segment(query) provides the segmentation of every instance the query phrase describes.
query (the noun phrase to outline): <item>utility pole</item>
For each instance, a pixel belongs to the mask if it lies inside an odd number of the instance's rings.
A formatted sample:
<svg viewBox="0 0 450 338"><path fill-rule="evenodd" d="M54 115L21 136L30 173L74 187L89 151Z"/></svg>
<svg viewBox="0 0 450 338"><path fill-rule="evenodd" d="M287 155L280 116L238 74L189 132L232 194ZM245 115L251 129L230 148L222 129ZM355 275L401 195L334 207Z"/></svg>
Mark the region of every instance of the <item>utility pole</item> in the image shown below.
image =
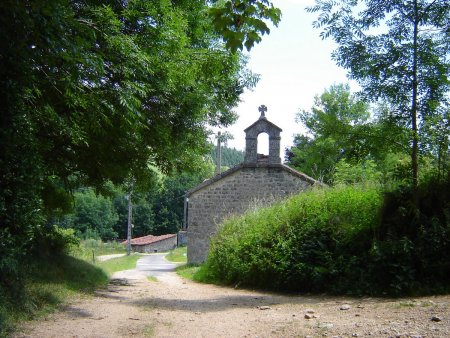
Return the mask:
<svg viewBox="0 0 450 338"><path fill-rule="evenodd" d="M132 226L132 188L130 188L130 191L128 195L128 222L127 227L128 225L127 232L127 256L129 256L131 252L131 246Z"/></svg>
<svg viewBox="0 0 450 338"><path fill-rule="evenodd" d="M187 195L185 193L184 200L184 209L183 226L183 230L187 230L188 224L188 205L189 199Z"/></svg>
<svg viewBox="0 0 450 338"><path fill-rule="evenodd" d="M220 130L218 133L217 142L217 147L216 154L217 160L216 158L217 163L216 168L216 174L220 174L221 172L221 140L222 138Z"/></svg>

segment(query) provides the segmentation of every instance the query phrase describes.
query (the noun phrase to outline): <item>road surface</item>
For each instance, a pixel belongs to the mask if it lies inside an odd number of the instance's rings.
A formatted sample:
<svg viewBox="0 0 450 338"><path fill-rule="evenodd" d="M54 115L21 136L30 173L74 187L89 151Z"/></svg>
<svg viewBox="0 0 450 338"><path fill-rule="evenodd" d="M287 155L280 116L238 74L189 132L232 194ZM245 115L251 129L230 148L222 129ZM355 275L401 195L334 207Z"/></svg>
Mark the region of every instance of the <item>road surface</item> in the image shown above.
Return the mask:
<svg viewBox="0 0 450 338"><path fill-rule="evenodd" d="M156 253L143 256L138 260L136 266L136 270L143 272L148 276L161 277L168 272L174 271L178 264L170 262L165 259L166 253Z"/></svg>
<svg viewBox="0 0 450 338"><path fill-rule="evenodd" d="M398 337L404 338L419 337L450 338L450 295L395 299L359 298L285 294L278 294L195 283L181 278L172 271L176 265L165 260L164 254L143 255L138 261L137 268L115 274L108 287L97 291L94 297L80 297L61 307L61 310L41 320L30 323L13 337L20 338L99 338L103 337L126 338L212 338L243 338L340 337L373 337L377 338ZM155 275L156 280L146 278Z"/></svg>
<svg viewBox="0 0 450 338"><path fill-rule="evenodd" d="M144 278L148 276L152 276L157 278L159 280L164 280L176 278L176 274L174 273L175 269L179 264L170 262L165 259L166 253L151 253L153 254L144 255L137 261L136 268L131 270L121 271L114 273L112 277L113 280L118 279L130 279L135 280Z"/></svg>

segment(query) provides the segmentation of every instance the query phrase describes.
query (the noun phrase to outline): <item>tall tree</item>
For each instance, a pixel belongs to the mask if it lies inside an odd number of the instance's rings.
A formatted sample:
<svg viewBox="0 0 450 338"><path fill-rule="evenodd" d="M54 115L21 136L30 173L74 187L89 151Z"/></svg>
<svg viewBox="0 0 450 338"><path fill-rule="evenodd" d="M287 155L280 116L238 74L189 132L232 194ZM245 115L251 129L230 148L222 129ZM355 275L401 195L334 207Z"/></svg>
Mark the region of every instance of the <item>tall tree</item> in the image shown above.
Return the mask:
<svg viewBox="0 0 450 338"><path fill-rule="evenodd" d="M320 12L318 19L314 22L314 26L323 30L321 34L322 38L332 37L338 45L332 56L337 64L349 70L349 77L359 82L363 90L364 98L373 101L381 99L389 102L396 107L395 116L408 123L410 131L411 160L412 164L411 176L413 186L417 188L418 178L418 160L421 137L427 126L435 121L435 117L449 104L450 46L449 32L450 14L450 1L444 0L316 0L316 5L309 8L309 12Z"/></svg>
<svg viewBox="0 0 450 338"><path fill-rule="evenodd" d="M206 2L199 0L156 0L103 1L89 0L6 0L0 2L0 32L0 145L0 242L5 243L0 248L0 275L7 264L2 261L10 248L17 248L13 253L25 252L35 230L47 224L43 207L58 208L53 202L68 198L54 198L80 185L102 187L105 182L121 183L130 176L135 178L137 183L151 179L150 164L167 173L178 168L193 169L199 158L208 152L207 125L227 126L237 118L232 111L245 87L254 85L255 78L243 72L245 61L240 54L229 52L214 31Z"/></svg>
<svg viewBox="0 0 450 338"><path fill-rule="evenodd" d="M362 136L367 134L369 117L368 105L352 96L348 85L339 84L332 86L321 95L315 97L314 105L310 111L302 111L297 114L297 119L307 130L307 135L295 135L294 146L286 150L286 159L290 165L307 174L329 183L333 173L334 167L340 159L346 159L354 163L368 156L371 150L367 138Z"/></svg>
<svg viewBox="0 0 450 338"><path fill-rule="evenodd" d="M114 224L118 221L118 215L113 204L109 198L97 195L95 193L92 189L84 189L81 191L74 193L75 203L73 214L66 218L64 226L72 228L75 230L78 236L90 238L95 238L105 240L117 239L118 235L113 228Z"/></svg>

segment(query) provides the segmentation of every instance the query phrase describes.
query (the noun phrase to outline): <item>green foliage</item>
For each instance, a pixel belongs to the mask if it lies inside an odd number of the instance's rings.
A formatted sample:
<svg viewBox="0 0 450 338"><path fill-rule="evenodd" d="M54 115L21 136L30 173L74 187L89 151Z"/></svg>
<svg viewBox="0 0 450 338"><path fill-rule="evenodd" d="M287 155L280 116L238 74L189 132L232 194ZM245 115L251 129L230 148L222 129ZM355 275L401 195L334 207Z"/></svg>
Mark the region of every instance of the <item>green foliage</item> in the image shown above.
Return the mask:
<svg viewBox="0 0 450 338"><path fill-rule="evenodd" d="M308 111L300 112L297 116L298 121L306 128L307 135L296 135L293 146L286 150L286 160L289 165L311 176L330 184L346 182L350 183L363 181L364 179L377 180L382 177L383 184L394 185L400 183L411 182L411 160L405 159L408 149L408 132L403 125L398 123L392 116L392 107L385 103L377 105L374 109L373 117L369 112L369 106L356 96L351 94L348 85L333 85L320 96L316 97L314 106Z"/></svg>
<svg viewBox="0 0 450 338"><path fill-rule="evenodd" d="M404 145L410 146L411 164L410 176L413 187L417 187L419 172L419 151L423 152L431 148L441 156L448 151L448 117L450 81L450 72L448 28L450 5L448 1L423 0L403 1L363 0L359 1L347 0L340 1L328 0L317 0L315 5L307 9L311 12L320 12L313 26L322 30L321 34L322 38L332 37L338 45L332 56L338 65L348 69L350 78L358 81L362 88L362 95L369 101L375 102L382 100L389 103L394 108L391 112L392 117L391 122L397 125L409 128L408 140Z"/></svg>
<svg viewBox="0 0 450 338"><path fill-rule="evenodd" d="M380 181L382 176L382 172L378 171L376 163L372 160L368 160L358 164L354 165L349 164L345 160L341 160L336 164L333 180L335 184L349 184L372 183L381 183Z"/></svg>
<svg viewBox="0 0 450 338"><path fill-rule="evenodd" d="M177 247L177 248L169 252L169 253L166 257L166 259L173 262L186 263L187 261L187 247L185 246L180 246L182 247Z"/></svg>
<svg viewBox="0 0 450 338"><path fill-rule="evenodd" d="M311 110L298 113L297 120L307 129L307 135L297 135L294 140L294 146L286 150L286 158L291 166L309 175L327 183L331 183L335 165L342 159L352 163L363 161L370 156L376 155L372 134L373 128L369 122L369 115L368 105L351 94L348 85L339 84L332 86L320 96L316 96L314 105Z"/></svg>
<svg viewBox="0 0 450 338"><path fill-rule="evenodd" d="M27 273L27 277L23 287L17 295L13 295L10 290L5 289L0 284L0 336L8 336L13 330L18 321L35 318L55 310L73 296L83 293L92 294L95 288L105 286L108 280L107 275L100 269L81 260L65 255L54 257L47 257L43 259L28 260L32 263L26 265Z"/></svg>
<svg viewBox="0 0 450 338"><path fill-rule="evenodd" d="M159 235L178 232L182 226L184 214L184 196L187 191L212 175L213 168L207 164L194 173L184 172L180 172L167 176L162 176L158 184L151 190L146 193L137 193L133 194L133 238L150 234ZM119 238L126 238L127 222L128 211L125 196L121 191L117 191L114 200L114 205L119 215L119 219L114 227L115 231L119 234Z"/></svg>
<svg viewBox="0 0 450 338"><path fill-rule="evenodd" d="M182 172L168 176L162 175L149 191L145 192L135 191L132 196L133 210L133 226L132 237L138 237L150 234L158 235L177 232L182 226L184 210L184 196L186 191L200 183L206 178L212 176L212 167L206 162L197 173ZM74 207L72 213L53 221L62 227L74 229L78 237L82 239L93 239L106 241L126 238L128 214L128 204L127 195L122 189L111 184L105 191L106 196L98 195L90 188L84 188L74 194Z"/></svg>
<svg viewBox="0 0 450 338"><path fill-rule="evenodd" d="M195 265L183 265L176 268L176 273L182 277L188 279L193 280L196 275L199 271L200 267ZM201 280L196 280L199 281Z"/></svg>
<svg viewBox="0 0 450 338"><path fill-rule="evenodd" d="M223 146L221 150L222 167L223 166L229 168L231 168L243 162L244 158L244 152L236 149L234 148L228 148L227 146ZM216 146L212 145L211 144L211 148L210 155L213 162L216 163Z"/></svg>
<svg viewBox="0 0 450 338"><path fill-rule="evenodd" d="M336 287L345 282L345 278L340 276L343 262L356 254L360 246L368 245L360 240L361 235L370 235L378 218L377 212L382 202L380 194L376 189L365 190L354 187L342 187L330 189L319 189L298 195L282 203L277 204L272 207L251 212L240 218L227 221L217 236L212 242L209 257L203 269L208 271L209 278L222 280L226 283L233 283L267 288L309 291L320 291L328 287L331 280Z"/></svg>
<svg viewBox="0 0 450 338"><path fill-rule="evenodd" d="M382 222L377 230L377 238L370 253L373 260L373 269L374 283L394 293L413 292L419 290L425 292L449 292L448 276L450 272L450 181L438 181L434 179L419 185L417 206L411 202L413 193L411 188L401 188L385 194L382 212Z"/></svg>
<svg viewBox="0 0 450 338"><path fill-rule="evenodd" d="M432 182L421 186L418 210L409 199L412 192L410 188L383 194L377 187L342 186L317 190L301 194L271 207L250 212L243 216L226 221L212 242L208 259L195 276L201 280L279 290L292 290L304 292L324 292L344 294L405 294L449 291L450 286L446 277L450 272L450 206L449 183Z"/></svg>
<svg viewBox="0 0 450 338"><path fill-rule="evenodd" d="M114 224L118 221L118 216L110 199L97 194L91 189L83 189L83 190L75 193L74 196L75 199L74 212L71 216L67 217L65 222L67 227L74 229L80 238L93 238L105 240L109 240L117 238L118 234L113 229Z"/></svg>
<svg viewBox="0 0 450 338"><path fill-rule="evenodd" d="M91 238L92 239L81 240L78 246L71 247L70 254L75 257L89 262L93 262L96 258L96 257L101 255L116 254L126 253L126 249L124 245L118 242L104 242Z"/></svg>
<svg viewBox="0 0 450 338"><path fill-rule="evenodd" d="M227 47L233 51L242 50L244 46L249 51L254 45L262 40L261 36L271 32L264 20L270 20L276 27L281 19L281 11L273 6L269 0L251 1L232 0L220 1L215 0L211 2L215 4L210 10L215 29L222 35Z"/></svg>
<svg viewBox="0 0 450 338"><path fill-rule="evenodd" d="M33 244L30 249L30 254L34 257L40 257L44 259L49 257L67 254L75 247L79 246L79 239L76 237L73 229L64 229L57 226L44 226L36 229Z"/></svg>
<svg viewBox="0 0 450 338"><path fill-rule="evenodd" d="M110 259L102 262L97 262L99 263L95 264L108 274L110 277L114 272L135 269L137 260L141 257L139 254L131 254L133 255L119 257Z"/></svg>

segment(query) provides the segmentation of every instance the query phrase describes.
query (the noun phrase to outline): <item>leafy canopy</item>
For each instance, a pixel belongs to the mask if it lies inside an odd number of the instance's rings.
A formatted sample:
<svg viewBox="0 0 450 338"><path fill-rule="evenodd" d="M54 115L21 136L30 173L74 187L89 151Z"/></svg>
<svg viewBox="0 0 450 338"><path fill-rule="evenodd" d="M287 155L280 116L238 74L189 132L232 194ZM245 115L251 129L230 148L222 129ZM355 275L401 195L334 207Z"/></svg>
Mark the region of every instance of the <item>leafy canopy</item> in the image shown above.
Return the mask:
<svg viewBox="0 0 450 338"><path fill-rule="evenodd" d="M226 126L236 120L233 111L244 88L255 85L256 78L245 69L245 61L241 54L228 51L214 30L207 5L201 0L114 1L76 0L6 0L0 2L0 30L2 34L0 41L0 195L0 275L5 276L0 282L7 289L17 284L20 256L26 254L36 239L36 233L51 234L54 211L65 213L70 200L70 192L81 186L104 188L105 182L120 184L133 177L138 185L143 185L154 179L151 165L166 173L179 169L194 170L204 154L208 152L207 125Z"/></svg>
<svg viewBox="0 0 450 338"><path fill-rule="evenodd" d="M294 139L294 146L286 150L286 157L290 165L307 174L330 183L336 163L341 159L348 159L354 163L365 158L369 154L368 140L362 137L368 128L369 114L368 105L351 95L348 85L339 84L332 86L321 95L315 97L314 104L310 111L302 111L297 114L297 119L306 129L307 135L296 135Z"/></svg>
<svg viewBox="0 0 450 338"><path fill-rule="evenodd" d="M321 30L322 38L333 38L338 45L332 56L338 65L348 69L350 78L356 80L361 85L364 98L371 101L383 100L390 103L394 108L392 114L401 123L409 125L410 131L411 157L412 167L411 174L413 185L417 187L419 148L424 148L424 134L435 126L439 120L443 120L448 132L448 115L450 80L450 41L449 37L450 3L446 0L343 0L339 1L329 0L316 0L316 4L307 10L320 13L313 25Z"/></svg>
<svg viewBox="0 0 450 338"><path fill-rule="evenodd" d="M261 0L257 1L253 0L237 0L219 1L215 0L210 11L215 29L221 34L226 43L226 47L233 51L242 50L244 46L249 51L254 45L262 40L262 35L270 33L270 29L265 21L271 21L276 27L281 19L281 11L273 6L272 2L268 0Z"/></svg>

